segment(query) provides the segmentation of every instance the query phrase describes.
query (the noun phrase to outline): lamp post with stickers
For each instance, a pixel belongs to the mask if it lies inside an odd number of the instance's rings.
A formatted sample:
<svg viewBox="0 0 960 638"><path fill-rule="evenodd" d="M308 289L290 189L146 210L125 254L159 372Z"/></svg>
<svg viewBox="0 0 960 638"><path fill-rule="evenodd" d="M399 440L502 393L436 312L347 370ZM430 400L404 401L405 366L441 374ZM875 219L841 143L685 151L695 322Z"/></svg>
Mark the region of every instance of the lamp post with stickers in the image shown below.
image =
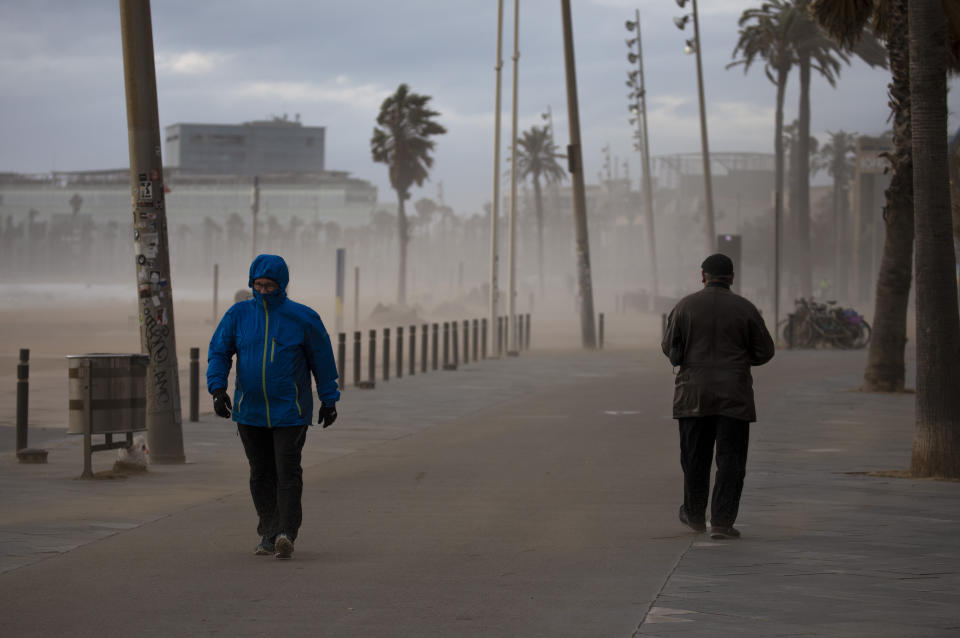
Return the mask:
<svg viewBox="0 0 960 638"><path fill-rule="evenodd" d="M151 461L157 463L184 463L184 458L179 386L165 202L150 5L149 0L120 0L120 6L130 165L133 227L138 293L138 309L142 352L150 356L146 385L146 421Z"/></svg>

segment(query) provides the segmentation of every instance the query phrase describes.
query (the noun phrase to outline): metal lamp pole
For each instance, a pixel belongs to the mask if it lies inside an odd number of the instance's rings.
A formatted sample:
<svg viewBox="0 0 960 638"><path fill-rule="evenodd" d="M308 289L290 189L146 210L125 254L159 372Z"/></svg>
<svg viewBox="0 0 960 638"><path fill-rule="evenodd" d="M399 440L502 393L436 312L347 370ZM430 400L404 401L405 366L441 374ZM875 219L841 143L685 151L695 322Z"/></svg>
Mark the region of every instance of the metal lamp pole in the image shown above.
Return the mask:
<svg viewBox="0 0 960 638"><path fill-rule="evenodd" d="M715 252L716 240L712 187L712 181L706 115L706 109L704 91L697 0L692 0L692 17L694 28L694 37L692 43L688 39L687 47L695 52L697 73L701 138L706 214L707 248L708 254ZM674 21L677 27L684 30L688 16ZM684 8L688 0L676 0L679 7Z"/></svg>
<svg viewBox="0 0 960 638"><path fill-rule="evenodd" d="M647 228L648 245L652 283L652 294L648 306L652 312L655 308L656 300L658 296L658 284L655 235L654 230L654 216L652 182L648 136L646 100L640 20L640 12L637 8L634 22L626 21L626 28L631 31L636 27L637 35L636 39L637 51L636 56L632 52L629 56L630 61L638 64L636 75L628 74L630 78L627 84L635 90L630 94L635 98L635 103L631 107L637 117L638 132L641 139L639 144L635 145L636 150L641 151L643 166L643 184L645 204L645 220ZM630 47L630 40L626 42Z"/></svg>
<svg viewBox="0 0 960 638"><path fill-rule="evenodd" d="M509 223L509 262L508 323L506 330L508 338L508 355L517 354L518 350L515 310L516 286L516 248L515 244L516 226L517 178L518 99L518 63L519 59L518 36L519 0L514 0L514 38L513 71L511 168L510 175L511 181Z"/></svg>
<svg viewBox="0 0 960 638"><path fill-rule="evenodd" d="M500 168L501 116L501 74L503 65L502 54L503 0L498 0L497 45L495 71L496 76L494 150L493 169L493 198L491 210L491 261L490 284L490 322L491 338L494 333L498 316L498 297L499 293L497 285L498 273L498 225L500 198Z"/></svg>
<svg viewBox="0 0 960 638"><path fill-rule="evenodd" d="M582 344L584 348L596 349L595 323L593 308L592 278L590 262L586 206L581 143L571 11L569 0L561 0L564 46L568 115L570 139L568 150L568 167L572 175L574 217L580 298Z"/></svg>
<svg viewBox="0 0 960 638"><path fill-rule="evenodd" d="M141 348L150 358L146 387L146 421L151 459L157 463L185 463L181 412L165 202L151 17L149 0L119 0L121 24L133 212L133 233L135 244Z"/></svg>

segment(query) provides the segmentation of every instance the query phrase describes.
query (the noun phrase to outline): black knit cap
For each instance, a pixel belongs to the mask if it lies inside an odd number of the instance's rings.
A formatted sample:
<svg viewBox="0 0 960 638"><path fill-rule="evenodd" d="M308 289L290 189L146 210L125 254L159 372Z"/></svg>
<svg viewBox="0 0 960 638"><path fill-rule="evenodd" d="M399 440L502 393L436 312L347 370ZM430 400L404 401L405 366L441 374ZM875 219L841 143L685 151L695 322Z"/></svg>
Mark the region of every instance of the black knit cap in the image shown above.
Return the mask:
<svg viewBox="0 0 960 638"><path fill-rule="evenodd" d="M706 258L703 262L701 266L702 271L713 276L732 276L734 272L732 260L727 256L720 253L716 253Z"/></svg>

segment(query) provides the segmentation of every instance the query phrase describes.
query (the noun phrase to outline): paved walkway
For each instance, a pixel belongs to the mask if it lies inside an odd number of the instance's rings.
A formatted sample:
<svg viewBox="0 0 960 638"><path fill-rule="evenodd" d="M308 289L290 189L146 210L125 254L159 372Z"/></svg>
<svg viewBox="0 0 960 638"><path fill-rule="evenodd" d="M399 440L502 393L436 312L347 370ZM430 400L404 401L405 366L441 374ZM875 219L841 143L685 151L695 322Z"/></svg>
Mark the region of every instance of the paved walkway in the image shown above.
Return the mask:
<svg viewBox="0 0 960 638"><path fill-rule="evenodd" d="M744 539L722 544L688 531L675 519L680 487L676 426L670 418L671 376L665 360L654 351L622 350L599 353L532 354L383 383L374 391L348 390L335 427L311 430L305 452L305 518L294 562L251 556L256 539L241 446L230 423L205 413L199 424L184 424L187 465L153 466L148 474L121 480L80 481L80 439L48 433L49 465L17 465L8 451L0 459L0 634L7 636L199 635L376 636L713 636L734 632L746 636L960 636L960 540L955 534L960 483L870 477L863 472L906 468L912 439L913 397L855 393L865 355L851 352L784 352L757 373L760 423L755 425L740 521ZM113 452L96 454L95 470L110 467Z"/></svg>

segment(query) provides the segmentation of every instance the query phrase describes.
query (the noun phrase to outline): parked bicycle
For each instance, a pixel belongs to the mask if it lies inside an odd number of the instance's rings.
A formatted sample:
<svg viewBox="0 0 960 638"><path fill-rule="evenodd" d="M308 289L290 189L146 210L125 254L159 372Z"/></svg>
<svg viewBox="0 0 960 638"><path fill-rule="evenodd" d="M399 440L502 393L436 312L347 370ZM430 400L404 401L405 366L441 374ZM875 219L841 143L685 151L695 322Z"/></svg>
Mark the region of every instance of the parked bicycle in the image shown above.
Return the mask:
<svg viewBox="0 0 960 638"><path fill-rule="evenodd" d="M810 299L800 298L795 301L796 310L778 324L778 331L789 348L821 348L860 349L865 347L870 341L872 330L865 318L854 310L837 306L835 301L820 303Z"/></svg>

